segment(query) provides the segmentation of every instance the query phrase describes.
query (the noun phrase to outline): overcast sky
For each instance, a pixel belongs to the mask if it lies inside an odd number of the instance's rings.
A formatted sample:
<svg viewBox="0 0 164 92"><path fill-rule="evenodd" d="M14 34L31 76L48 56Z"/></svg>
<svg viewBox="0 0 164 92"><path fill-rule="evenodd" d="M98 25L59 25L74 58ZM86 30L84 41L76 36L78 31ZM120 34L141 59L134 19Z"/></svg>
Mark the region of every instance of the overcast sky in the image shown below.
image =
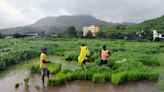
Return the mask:
<svg viewBox="0 0 164 92"><path fill-rule="evenodd" d="M21 26L34 23L36 21L41 18L48 16L70 15L81 15L79 14L86 15L91 15L96 17L96 18L110 22L141 22L145 20L155 18L164 15L164 0L1 0L0 3L0 28L13 27L17 26Z"/></svg>

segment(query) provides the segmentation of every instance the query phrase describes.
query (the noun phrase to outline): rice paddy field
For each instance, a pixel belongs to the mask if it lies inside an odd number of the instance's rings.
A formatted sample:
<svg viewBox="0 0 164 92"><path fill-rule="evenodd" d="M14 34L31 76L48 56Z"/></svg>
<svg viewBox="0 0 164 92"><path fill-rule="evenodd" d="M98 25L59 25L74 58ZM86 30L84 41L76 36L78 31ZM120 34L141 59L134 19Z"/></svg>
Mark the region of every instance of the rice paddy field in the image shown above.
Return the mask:
<svg viewBox="0 0 164 92"><path fill-rule="evenodd" d="M11 67L16 66L23 63L29 63L26 67L31 74L40 76L41 79L39 64L39 55L42 47L47 47L49 59L52 63L48 65L48 69L50 70L51 76L47 81L47 85L52 87L68 85L75 81L89 81L95 84L99 84L103 86L105 84L111 83L113 85L118 86L123 85L129 83L136 83L139 81L155 81L155 87L160 90L164 90L164 70L163 72L164 66L164 42L146 42L128 41L122 40L100 39L75 39L53 38L48 38L44 39L0 39L0 76ZM91 55L86 65L82 67L78 64L77 60L78 54L79 56L80 48L81 44L87 44L90 51ZM105 44L110 51L112 55L109 57L107 65L99 66L100 60L100 51ZM60 57L60 59L52 58L53 56ZM34 58L38 58L33 61L29 60ZM7 74L3 75L4 78ZM42 80L37 80L40 81Z"/></svg>

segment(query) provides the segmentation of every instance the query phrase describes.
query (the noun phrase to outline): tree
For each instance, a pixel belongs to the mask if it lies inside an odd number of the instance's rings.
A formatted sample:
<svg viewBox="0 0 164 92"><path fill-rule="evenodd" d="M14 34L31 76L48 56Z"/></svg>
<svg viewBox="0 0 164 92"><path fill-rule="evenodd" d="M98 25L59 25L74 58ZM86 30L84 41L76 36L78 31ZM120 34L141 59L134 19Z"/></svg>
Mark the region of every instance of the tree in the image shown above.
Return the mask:
<svg viewBox="0 0 164 92"><path fill-rule="evenodd" d="M44 37L45 35L45 31L42 31L38 33L40 37Z"/></svg>
<svg viewBox="0 0 164 92"><path fill-rule="evenodd" d="M124 25L120 24L122 25L117 25L116 28L118 30L125 30L126 29L126 25Z"/></svg>
<svg viewBox="0 0 164 92"><path fill-rule="evenodd" d="M77 36L81 38L83 37L83 31L77 31Z"/></svg>
<svg viewBox="0 0 164 92"><path fill-rule="evenodd" d="M48 26L46 29L45 33L43 33L47 36L51 36L52 34L58 32L56 31L61 31L55 26Z"/></svg>
<svg viewBox="0 0 164 92"><path fill-rule="evenodd" d="M100 38L104 37L103 36L103 32L101 31L97 33L96 36Z"/></svg>
<svg viewBox="0 0 164 92"><path fill-rule="evenodd" d="M93 38L93 35L90 30L89 33L88 31L85 37L88 38Z"/></svg>
<svg viewBox="0 0 164 92"><path fill-rule="evenodd" d="M18 33L16 33L12 36L15 38L21 38L26 36Z"/></svg>
<svg viewBox="0 0 164 92"><path fill-rule="evenodd" d="M4 36L1 32L0 35L0 39L4 38Z"/></svg>
<svg viewBox="0 0 164 92"><path fill-rule="evenodd" d="M101 31L96 34L96 36L100 38L106 38L106 32L105 31Z"/></svg>
<svg viewBox="0 0 164 92"><path fill-rule="evenodd" d="M77 37L77 35L76 28L73 26L71 26L67 28L64 32L64 36L67 37Z"/></svg>
<svg viewBox="0 0 164 92"><path fill-rule="evenodd" d="M113 31L111 32L107 32L106 34L108 38L117 39L124 39L124 33L123 33L119 31Z"/></svg>

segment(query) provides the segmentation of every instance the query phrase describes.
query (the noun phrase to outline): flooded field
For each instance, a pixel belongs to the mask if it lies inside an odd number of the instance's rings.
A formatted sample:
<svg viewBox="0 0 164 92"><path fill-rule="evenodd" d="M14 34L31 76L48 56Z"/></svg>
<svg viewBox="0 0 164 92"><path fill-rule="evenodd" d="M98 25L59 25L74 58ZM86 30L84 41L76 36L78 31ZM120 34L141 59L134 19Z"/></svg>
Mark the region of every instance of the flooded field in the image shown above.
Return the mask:
<svg viewBox="0 0 164 92"><path fill-rule="evenodd" d="M0 79L0 87L1 91L6 92L38 92L36 91L43 92L110 92L108 91L113 92L161 92L153 86L157 82L140 81L133 83L127 83L123 85L117 86L114 85L110 83L97 84L92 82L93 81L79 81L81 80L71 82L61 86L51 87L52 86L48 87L46 84L42 84L41 77L40 75L35 75L28 73L30 72L24 71L25 72L21 71L18 72L11 75L6 76L5 78ZM30 81L29 86L27 89L24 85L25 84L21 84L19 88L17 89L14 87L16 83L23 83L23 78L25 77L28 76L30 77Z"/></svg>
<svg viewBox="0 0 164 92"><path fill-rule="evenodd" d="M65 85L52 87L53 86L47 86L45 82L45 84L42 84L41 77L41 75L37 74L31 74L26 68L29 64L37 61L37 59L33 59L28 63L17 65L0 74L1 75L0 80L0 88L2 92L160 92L154 85L157 83L153 81L139 81L134 83L134 82L125 83L125 84L117 86L109 82L107 83L98 84L94 83L91 81L81 81L79 80L70 82L66 84ZM24 79L25 77L29 77L30 79L29 86L27 89L24 85ZM62 62L62 59L58 57L49 57L50 59L54 59L60 62ZM20 88L15 89L15 84L17 83L21 83L19 87ZM68 65L71 67L71 64ZM49 76L52 77L52 76L53 75Z"/></svg>

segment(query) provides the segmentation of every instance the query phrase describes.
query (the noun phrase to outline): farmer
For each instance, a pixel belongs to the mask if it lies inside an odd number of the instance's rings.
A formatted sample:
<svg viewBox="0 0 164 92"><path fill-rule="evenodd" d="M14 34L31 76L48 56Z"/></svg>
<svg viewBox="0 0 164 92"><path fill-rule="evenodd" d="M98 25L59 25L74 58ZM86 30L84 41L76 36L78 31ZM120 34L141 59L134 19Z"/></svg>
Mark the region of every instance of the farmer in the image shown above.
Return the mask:
<svg viewBox="0 0 164 92"><path fill-rule="evenodd" d="M110 55L111 57L111 55L110 51L107 50L106 45L104 45L102 50L101 51L101 57L100 66L104 64L107 64L107 60Z"/></svg>
<svg viewBox="0 0 164 92"><path fill-rule="evenodd" d="M42 51L40 55L40 66L42 74L42 81L44 84L44 78L46 75L48 79L49 77L49 70L47 68L47 64L52 62L48 61L47 62L47 57L46 52L47 54L47 49L46 48L42 48Z"/></svg>
<svg viewBox="0 0 164 92"><path fill-rule="evenodd" d="M90 53L88 47L84 44L82 44L80 48L81 48L80 55L78 57L78 61L81 66L85 65L86 63L86 61L90 55Z"/></svg>

